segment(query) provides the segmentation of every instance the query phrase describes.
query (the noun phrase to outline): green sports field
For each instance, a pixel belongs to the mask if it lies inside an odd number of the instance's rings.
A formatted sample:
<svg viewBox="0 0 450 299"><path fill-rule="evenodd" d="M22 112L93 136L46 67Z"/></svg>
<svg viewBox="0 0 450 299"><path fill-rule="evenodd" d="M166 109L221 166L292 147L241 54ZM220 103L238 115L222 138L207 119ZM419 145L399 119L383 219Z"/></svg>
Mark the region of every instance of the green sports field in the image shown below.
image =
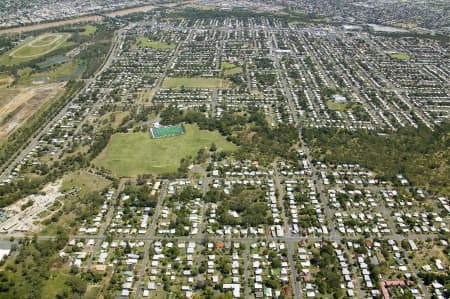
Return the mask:
<svg viewBox="0 0 450 299"><path fill-rule="evenodd" d="M408 54L404 53L391 53L389 54L390 58L398 60L410 60L411 58L412 57Z"/></svg>
<svg viewBox="0 0 450 299"><path fill-rule="evenodd" d="M208 147L214 142L218 149L229 150L234 150L237 148L234 144L227 142L223 136L217 131L212 132L204 130L200 130L197 125L185 125L185 133L179 136L168 138L152 139L149 132L145 133L120 133L113 135L109 143L105 149L94 161L95 166L103 167L110 170L115 175L126 177L132 177L142 174L156 174L154 175L175 173L180 164L180 160L189 156L195 157L199 149L204 147Z"/></svg>
<svg viewBox="0 0 450 299"><path fill-rule="evenodd" d="M171 50L176 48L176 45L174 44L168 44L157 41L153 41L148 39L144 37L139 37L138 40L138 46L142 48L151 48L157 50Z"/></svg>
<svg viewBox="0 0 450 299"><path fill-rule="evenodd" d="M66 44L67 39L71 36L67 33L50 33L46 34L40 35L30 40L25 41L10 51L6 53L0 57L0 65L4 65L8 66L32 60L42 56L53 51Z"/></svg>
<svg viewBox="0 0 450 299"><path fill-rule="evenodd" d="M243 68L241 67L239 67L234 64L226 62L222 62L221 67L221 68L223 71L223 75L226 77L233 76L231 75L239 74L243 72Z"/></svg>
<svg viewBox="0 0 450 299"><path fill-rule="evenodd" d="M152 128L151 130L153 138L159 138L173 136L179 135L183 134L183 130L181 126L168 126L170 127L156 128Z"/></svg>
<svg viewBox="0 0 450 299"><path fill-rule="evenodd" d="M171 78L166 78L163 82L162 86L165 88L182 88L180 87L189 88L226 88L230 86L231 82L227 80L223 79L215 78L191 77L169 77Z"/></svg>

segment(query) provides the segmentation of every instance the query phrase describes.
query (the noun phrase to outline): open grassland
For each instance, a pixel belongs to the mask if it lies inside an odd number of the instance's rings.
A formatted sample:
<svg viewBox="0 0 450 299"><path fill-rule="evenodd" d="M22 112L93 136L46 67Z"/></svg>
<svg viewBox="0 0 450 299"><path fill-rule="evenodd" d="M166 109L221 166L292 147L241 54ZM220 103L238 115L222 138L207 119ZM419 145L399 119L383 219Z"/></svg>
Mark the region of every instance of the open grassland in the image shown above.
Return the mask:
<svg viewBox="0 0 450 299"><path fill-rule="evenodd" d="M157 41L153 41L148 39L144 37L139 37L138 40L138 46L142 48L150 48L158 50L170 50L175 49L176 45L174 44L168 44Z"/></svg>
<svg viewBox="0 0 450 299"><path fill-rule="evenodd" d="M0 87L6 86L13 82L14 80L15 79L11 76L5 73L0 73Z"/></svg>
<svg viewBox="0 0 450 299"><path fill-rule="evenodd" d="M223 72L224 77L233 76L231 75L239 74L243 72L243 68L241 67L239 67L234 64L226 62L224 62L221 64L221 68Z"/></svg>
<svg viewBox="0 0 450 299"><path fill-rule="evenodd" d="M235 64L227 62L222 62L221 65L221 69L224 70L235 68L236 66Z"/></svg>
<svg viewBox="0 0 450 299"><path fill-rule="evenodd" d="M20 93L20 89L16 88L9 88L3 87L1 88L0 89L0 107L4 107L9 101Z"/></svg>
<svg viewBox="0 0 450 299"><path fill-rule="evenodd" d="M184 77L172 77L170 78L166 78L163 83L163 88L182 88L180 87L189 88L226 88L230 86L231 82L227 80L216 78L190 77L192 78Z"/></svg>
<svg viewBox="0 0 450 299"><path fill-rule="evenodd" d="M67 292L71 290L67 284L70 275L65 273L61 271L51 271L51 278L50 278L43 283L42 290L42 298L48 298L48 299L52 298L56 298L58 294L62 293L65 291Z"/></svg>
<svg viewBox="0 0 450 299"><path fill-rule="evenodd" d="M40 78L47 78L47 82L56 82L60 78L72 78L77 72L79 65L76 61L70 61L57 66L48 71L44 72L31 74L27 74L21 77L18 83L25 85L29 85L33 83L33 80Z"/></svg>
<svg viewBox="0 0 450 299"><path fill-rule="evenodd" d="M97 29L98 28L92 25L87 25L83 27L85 31L80 33L80 35L87 36L89 36L95 33Z"/></svg>
<svg viewBox="0 0 450 299"><path fill-rule="evenodd" d="M37 37L31 40L25 41L10 51L6 53L0 57L0 65L4 65L8 66L17 64L25 62L40 57L57 49L65 44L67 40L71 35L67 33L52 33L50 34L44 34Z"/></svg>
<svg viewBox="0 0 450 299"><path fill-rule="evenodd" d="M408 54L404 53L390 53L389 56L390 58L398 60L410 60L411 58L412 57Z"/></svg>
<svg viewBox="0 0 450 299"><path fill-rule="evenodd" d="M348 110L347 108L347 104L345 103L339 103L332 101L327 101L326 103L327 107L329 110L340 111L344 111Z"/></svg>
<svg viewBox="0 0 450 299"><path fill-rule="evenodd" d="M185 134L180 136L157 139L152 139L149 133L121 133L113 135L109 143L105 149L94 161L95 165L108 169L116 175L129 177L141 174L166 174L175 173L180 164L180 160L189 156L194 157L200 148L208 147L214 142L219 149L228 151L237 149L235 145L226 141L224 137L217 131L212 132L199 129L197 125L185 125Z"/></svg>
<svg viewBox="0 0 450 299"><path fill-rule="evenodd" d="M99 120L101 125L104 126L110 125L112 128L117 129L121 124L124 120L125 118L129 116L129 112L123 111L118 111L116 112L111 112L104 115Z"/></svg>
<svg viewBox="0 0 450 299"><path fill-rule="evenodd" d="M95 191L100 191L107 187L112 183L108 180L98 175L85 171L78 171L76 172L70 173L64 176L60 190L61 192L65 192L70 190L74 188L80 188L80 193L86 194Z"/></svg>

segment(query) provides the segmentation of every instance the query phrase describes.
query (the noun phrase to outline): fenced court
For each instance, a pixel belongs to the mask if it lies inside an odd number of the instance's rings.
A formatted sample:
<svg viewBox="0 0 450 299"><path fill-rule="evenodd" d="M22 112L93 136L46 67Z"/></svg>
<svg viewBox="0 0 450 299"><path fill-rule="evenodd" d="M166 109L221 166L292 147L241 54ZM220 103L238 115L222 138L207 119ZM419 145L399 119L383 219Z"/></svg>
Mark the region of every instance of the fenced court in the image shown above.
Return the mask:
<svg viewBox="0 0 450 299"><path fill-rule="evenodd" d="M184 130L183 130L182 126L177 125L175 126L170 126L158 128L151 128L151 131L152 137L156 139L161 138L167 137L176 136L184 134Z"/></svg>

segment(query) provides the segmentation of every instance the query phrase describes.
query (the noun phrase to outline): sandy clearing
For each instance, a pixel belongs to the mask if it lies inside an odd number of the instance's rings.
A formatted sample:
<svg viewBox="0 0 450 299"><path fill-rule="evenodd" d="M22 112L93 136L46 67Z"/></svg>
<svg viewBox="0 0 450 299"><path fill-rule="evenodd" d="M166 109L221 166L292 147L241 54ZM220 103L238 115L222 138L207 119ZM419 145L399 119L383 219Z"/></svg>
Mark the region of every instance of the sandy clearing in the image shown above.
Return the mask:
<svg viewBox="0 0 450 299"><path fill-rule="evenodd" d="M39 227L34 224L34 221L38 220L38 215L49 208L55 201L59 197L63 195L59 190L62 182L62 179L45 186L42 190L42 194L34 194L24 198L9 206L3 209L14 215L4 222L0 224L0 233L11 233L16 231L23 232L36 231ZM22 211L21 207L30 200L33 201L33 205Z"/></svg>
<svg viewBox="0 0 450 299"><path fill-rule="evenodd" d="M0 109L0 141L6 137L10 133L19 126L41 107L45 103L53 98L62 90L64 83L55 83L51 84L41 85L36 87L20 88L18 89L20 93L8 100Z"/></svg>

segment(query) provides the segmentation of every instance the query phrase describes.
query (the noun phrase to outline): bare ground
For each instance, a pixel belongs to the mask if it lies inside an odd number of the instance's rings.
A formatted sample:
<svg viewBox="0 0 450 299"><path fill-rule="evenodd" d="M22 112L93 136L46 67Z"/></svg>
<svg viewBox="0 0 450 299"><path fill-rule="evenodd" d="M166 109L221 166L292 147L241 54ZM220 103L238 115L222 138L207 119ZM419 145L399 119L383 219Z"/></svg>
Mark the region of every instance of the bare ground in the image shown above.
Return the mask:
<svg viewBox="0 0 450 299"><path fill-rule="evenodd" d="M9 94L5 95L0 94L0 103L2 103L0 110L0 142L10 133L19 126L41 107L44 103L53 98L63 89L64 83L59 83L57 84L49 84L24 88L20 87L10 89Z"/></svg>

